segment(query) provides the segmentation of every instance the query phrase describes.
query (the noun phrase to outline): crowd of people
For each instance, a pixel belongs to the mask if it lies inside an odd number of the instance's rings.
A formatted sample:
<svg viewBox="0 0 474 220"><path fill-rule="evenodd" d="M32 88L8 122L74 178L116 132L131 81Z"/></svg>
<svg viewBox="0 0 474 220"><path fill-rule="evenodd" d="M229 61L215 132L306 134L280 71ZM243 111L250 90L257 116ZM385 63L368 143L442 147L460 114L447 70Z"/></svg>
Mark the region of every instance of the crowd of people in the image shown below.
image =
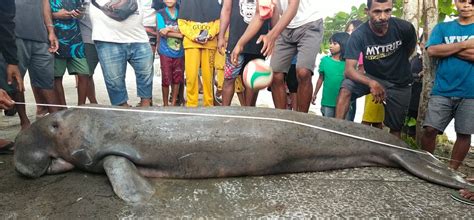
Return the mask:
<svg viewBox="0 0 474 220"><path fill-rule="evenodd" d="M1 4L0 31L1 35L0 78L0 108L5 109L17 108L23 130L30 125L24 105L14 105L25 100L23 78L28 71L35 100L39 104L67 105L61 80L66 72L77 77L78 105L97 102L93 77L96 66L100 64L111 105L130 107L125 78L127 64L132 65L136 78L139 107L153 106L153 94L154 56L158 53L161 65L163 105L198 107L200 93L202 93L203 106L230 105L236 91L242 106L255 106L259 91L247 90L240 79L245 65L253 59L271 57L270 65L274 72L271 90L275 108L307 112L322 86L321 112L323 116L354 120L356 99L366 95L365 111L363 123L380 128L385 125L393 135L400 136L408 115L416 119L422 78L421 55L413 56L418 42L417 32L411 23L392 16L393 0L367 0L367 22L351 20L345 29L330 36L330 54L322 58L318 69L319 77L314 90L312 82L316 59L323 41L324 25L318 7L319 1L307 0L125 0L119 1L98 0L6 0ZM469 150L474 126L470 121L474 116L474 4L472 0L454 0L460 18L453 21L438 24L429 38L426 47L427 54L438 59L436 76L427 114L424 122L425 132L422 138L423 150L434 152L436 135L443 131L454 117L457 137L449 166L457 170ZM37 117L62 109L54 106L37 106ZM0 149L8 149L13 146L11 142L1 140ZM463 192L466 198L474 199L474 193ZM217 92L214 88L217 74ZM426 48L420 44L420 52Z"/></svg>

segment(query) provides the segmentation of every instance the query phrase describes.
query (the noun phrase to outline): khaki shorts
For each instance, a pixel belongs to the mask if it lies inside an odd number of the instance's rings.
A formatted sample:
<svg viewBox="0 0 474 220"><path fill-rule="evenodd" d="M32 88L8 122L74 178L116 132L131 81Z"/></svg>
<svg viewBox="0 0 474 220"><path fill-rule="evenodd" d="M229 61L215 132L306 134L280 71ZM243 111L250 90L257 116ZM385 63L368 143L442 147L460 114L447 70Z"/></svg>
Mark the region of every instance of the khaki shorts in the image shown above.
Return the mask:
<svg viewBox="0 0 474 220"><path fill-rule="evenodd" d="M297 55L297 59L296 68L304 68L314 72L316 57L320 50L320 46L323 39L323 23L322 18L316 21L308 23L300 27L293 29L286 28L277 39L271 60L271 66L274 72L281 73L288 73L294 56Z"/></svg>
<svg viewBox="0 0 474 220"><path fill-rule="evenodd" d="M86 58L55 58L54 65L54 76L57 77L61 77L65 74L66 68L70 75L74 75L78 74L85 75L92 75L89 68Z"/></svg>

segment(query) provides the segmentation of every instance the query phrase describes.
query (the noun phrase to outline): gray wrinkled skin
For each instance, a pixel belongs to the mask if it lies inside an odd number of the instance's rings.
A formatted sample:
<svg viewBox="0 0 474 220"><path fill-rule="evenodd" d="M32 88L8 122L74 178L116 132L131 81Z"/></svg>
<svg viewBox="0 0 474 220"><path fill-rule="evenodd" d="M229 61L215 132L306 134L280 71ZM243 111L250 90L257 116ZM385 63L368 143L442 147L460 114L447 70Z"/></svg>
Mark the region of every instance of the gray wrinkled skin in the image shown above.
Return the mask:
<svg viewBox="0 0 474 220"><path fill-rule="evenodd" d="M30 128L21 132L16 138L15 165L17 171L26 176L35 178L45 174L64 172L74 167L86 171L99 173L106 172L117 195L127 201L145 200L154 192L135 170L139 171L142 176L151 177L182 178L202 178L262 175L318 171L369 166L382 166L403 168L414 175L431 182L456 189L473 187L430 154L423 152L414 152L390 147L306 126L312 125L403 147L408 147L404 142L381 130L350 122L290 111L264 108L219 107L209 108L171 108L146 108L137 112L90 109L70 109L49 115L32 124ZM137 174L110 177L119 170ZM119 190L137 186L135 191ZM143 192L139 196L133 197L136 192ZM125 159L131 162L117 161Z"/></svg>

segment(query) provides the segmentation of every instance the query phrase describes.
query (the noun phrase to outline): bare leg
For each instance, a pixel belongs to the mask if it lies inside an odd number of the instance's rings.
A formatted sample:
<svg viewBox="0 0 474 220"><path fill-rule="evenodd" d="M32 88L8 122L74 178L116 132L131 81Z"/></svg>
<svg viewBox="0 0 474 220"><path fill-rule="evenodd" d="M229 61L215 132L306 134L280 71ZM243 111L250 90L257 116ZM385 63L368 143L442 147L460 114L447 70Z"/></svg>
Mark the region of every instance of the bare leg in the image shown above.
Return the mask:
<svg viewBox="0 0 474 220"><path fill-rule="evenodd" d="M433 153L435 149L436 145L436 136L438 135L439 131L432 127L426 127L421 139L421 141L422 149L431 153Z"/></svg>
<svg viewBox="0 0 474 220"><path fill-rule="evenodd" d="M224 81L222 93L222 106L230 106L235 92L235 79L224 79Z"/></svg>
<svg viewBox="0 0 474 220"><path fill-rule="evenodd" d="M88 79L87 97L88 98L90 103L95 104L99 103L98 102L96 98L95 89L95 85L94 81L93 76L89 76Z"/></svg>
<svg viewBox="0 0 474 220"><path fill-rule="evenodd" d="M85 75L77 75L78 82L77 85L78 101L78 105L83 105L87 102L86 101L89 85L89 76Z"/></svg>
<svg viewBox="0 0 474 220"><path fill-rule="evenodd" d="M296 111L297 107L297 93L290 93L291 105L293 111Z"/></svg>
<svg viewBox="0 0 474 220"><path fill-rule="evenodd" d="M297 111L302 112L306 112L306 114L309 110L309 108L312 98L313 88L311 80L312 76L311 75L311 71L307 69L303 68L298 68L297 71L298 86L297 95L298 102L297 103Z"/></svg>
<svg viewBox="0 0 474 220"><path fill-rule="evenodd" d="M246 100L243 92L241 92L237 93L237 94L239 101L240 105L242 106L246 106Z"/></svg>
<svg viewBox="0 0 474 220"><path fill-rule="evenodd" d="M184 82L180 84L179 87L178 99L180 104L181 105L185 106L186 102L185 104L186 101L184 97L185 82L184 84Z"/></svg>
<svg viewBox="0 0 474 220"><path fill-rule="evenodd" d="M256 91L249 88L246 88L244 92L245 94L245 102L246 106L251 106L255 107L256 106L256 102L258 97L259 91Z"/></svg>
<svg viewBox="0 0 474 220"><path fill-rule="evenodd" d="M62 81L63 77L55 77L54 84L54 89L55 93L60 105L66 105L66 102L64 93L64 89L62 83Z"/></svg>
<svg viewBox="0 0 474 220"><path fill-rule="evenodd" d="M457 133L457 138L452 151L451 160L449 164L449 165L452 169L457 170L466 156L470 148L471 139L471 135L461 134Z"/></svg>
<svg viewBox="0 0 474 220"><path fill-rule="evenodd" d="M337 99L336 110L336 114L335 118L341 119L345 119L349 108L351 96L352 95L350 91L349 90L345 88L341 88Z"/></svg>
<svg viewBox="0 0 474 220"><path fill-rule="evenodd" d="M20 120L21 130L23 130L29 127L30 126L30 122L26 113L26 109L25 105L24 105L20 104L22 105L17 105L15 106L17 110ZM25 99L24 92L16 92L14 95L14 99L16 102L20 102L24 103L25 101Z"/></svg>
<svg viewBox="0 0 474 220"><path fill-rule="evenodd" d="M43 100L40 89L37 88L32 85L32 90L35 100L36 103L38 104L42 104L47 103L45 102L47 101ZM36 106L36 117L38 118L42 117L46 114L48 113L48 107L44 106Z"/></svg>
<svg viewBox="0 0 474 220"><path fill-rule="evenodd" d="M169 104L169 86L162 86L162 92L163 102L163 106L168 106Z"/></svg>
<svg viewBox="0 0 474 220"><path fill-rule="evenodd" d="M172 97L172 106L176 106L178 97L178 95L180 84L172 84L172 93L171 91Z"/></svg>
<svg viewBox="0 0 474 220"><path fill-rule="evenodd" d="M284 79L285 77L283 73L274 73L273 78L272 86L271 87L272 91L272 95L275 107L275 108L280 109L286 109L287 105L287 100L285 88L286 83L285 83Z"/></svg>
<svg viewBox="0 0 474 220"><path fill-rule="evenodd" d="M38 94L40 95L41 99L42 100L46 102L42 103L43 104L59 104L59 102L54 89L41 89L33 87L33 88L38 90ZM51 113L56 112L66 108L60 108L52 106L48 106L48 112Z"/></svg>

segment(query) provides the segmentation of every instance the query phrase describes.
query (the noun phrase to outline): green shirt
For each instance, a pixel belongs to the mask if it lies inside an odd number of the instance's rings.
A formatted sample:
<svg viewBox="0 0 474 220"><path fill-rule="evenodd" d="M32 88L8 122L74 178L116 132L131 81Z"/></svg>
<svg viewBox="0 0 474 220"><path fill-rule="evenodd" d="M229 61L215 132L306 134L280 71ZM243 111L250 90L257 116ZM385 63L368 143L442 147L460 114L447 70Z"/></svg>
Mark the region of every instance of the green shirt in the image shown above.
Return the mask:
<svg viewBox="0 0 474 220"><path fill-rule="evenodd" d="M336 102L342 82L344 78L345 61L339 61L335 60L329 56L327 56L322 58L319 67L319 73L324 76L323 86L323 90L321 104L322 106L331 107L336 107Z"/></svg>

